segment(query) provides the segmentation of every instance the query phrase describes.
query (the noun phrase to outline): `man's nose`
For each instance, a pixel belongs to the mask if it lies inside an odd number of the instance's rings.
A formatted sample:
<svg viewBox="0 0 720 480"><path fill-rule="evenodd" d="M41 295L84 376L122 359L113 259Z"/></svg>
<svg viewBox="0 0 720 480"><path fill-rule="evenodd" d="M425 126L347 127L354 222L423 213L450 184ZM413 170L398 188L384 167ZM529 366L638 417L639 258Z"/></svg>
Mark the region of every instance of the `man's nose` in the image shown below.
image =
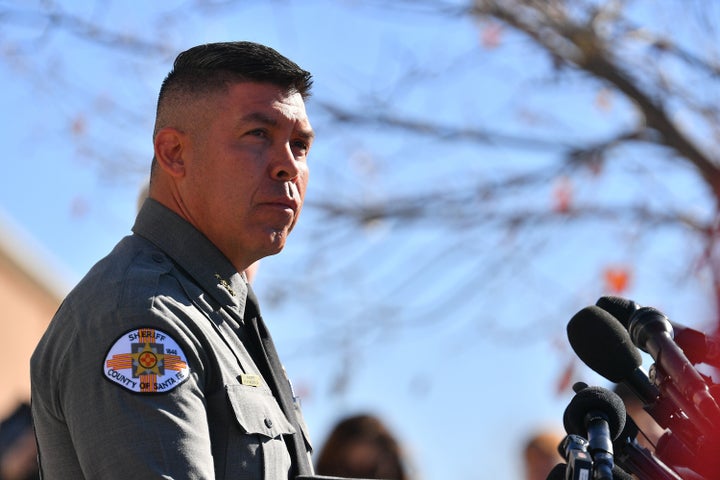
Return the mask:
<svg viewBox="0 0 720 480"><path fill-rule="evenodd" d="M295 156L288 142L283 145L278 147L274 153L270 172L273 179L284 181L292 181L298 177L300 173L299 161L295 157Z"/></svg>

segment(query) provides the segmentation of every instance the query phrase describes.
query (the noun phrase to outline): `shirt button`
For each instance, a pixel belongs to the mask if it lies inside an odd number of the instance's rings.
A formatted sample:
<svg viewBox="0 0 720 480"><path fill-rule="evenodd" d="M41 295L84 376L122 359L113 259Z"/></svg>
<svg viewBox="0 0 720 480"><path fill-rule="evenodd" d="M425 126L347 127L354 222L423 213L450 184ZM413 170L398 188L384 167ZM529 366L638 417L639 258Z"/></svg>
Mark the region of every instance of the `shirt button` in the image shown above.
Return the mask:
<svg viewBox="0 0 720 480"><path fill-rule="evenodd" d="M164 259L163 255L158 253L156 253L152 255L152 259L157 263L162 263Z"/></svg>
<svg viewBox="0 0 720 480"><path fill-rule="evenodd" d="M267 428L272 428L273 423L271 419L270 418L266 418L265 417L264 422Z"/></svg>

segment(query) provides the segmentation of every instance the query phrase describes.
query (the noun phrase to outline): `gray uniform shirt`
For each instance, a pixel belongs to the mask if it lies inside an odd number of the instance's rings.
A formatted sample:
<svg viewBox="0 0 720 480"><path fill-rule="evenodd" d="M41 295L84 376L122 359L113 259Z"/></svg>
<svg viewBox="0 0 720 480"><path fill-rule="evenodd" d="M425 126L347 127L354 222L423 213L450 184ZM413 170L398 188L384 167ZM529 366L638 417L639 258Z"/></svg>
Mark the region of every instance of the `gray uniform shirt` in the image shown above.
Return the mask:
<svg viewBox="0 0 720 480"><path fill-rule="evenodd" d="M243 321L248 287L243 277L207 238L170 210L152 200L147 200L139 213L131 235L122 239L109 255L96 264L65 299L31 358L32 406L43 479L248 479L287 480L294 460L288 448L288 435L303 435L306 457L311 449L304 423L295 402L298 431L282 411L243 342L247 331Z"/></svg>

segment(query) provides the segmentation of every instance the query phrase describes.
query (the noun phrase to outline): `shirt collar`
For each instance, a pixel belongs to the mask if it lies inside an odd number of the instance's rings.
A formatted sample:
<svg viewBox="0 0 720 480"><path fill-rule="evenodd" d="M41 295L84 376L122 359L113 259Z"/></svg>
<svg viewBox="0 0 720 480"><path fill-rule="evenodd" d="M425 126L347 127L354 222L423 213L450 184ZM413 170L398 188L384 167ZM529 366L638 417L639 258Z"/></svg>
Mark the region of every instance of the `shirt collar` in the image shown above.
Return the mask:
<svg viewBox="0 0 720 480"><path fill-rule="evenodd" d="M248 289L245 275L237 270L218 248L203 234L183 218L154 199L147 198L141 207L132 230L136 234L147 239L158 247L193 278L202 288L221 304L235 308L240 312L244 311Z"/></svg>

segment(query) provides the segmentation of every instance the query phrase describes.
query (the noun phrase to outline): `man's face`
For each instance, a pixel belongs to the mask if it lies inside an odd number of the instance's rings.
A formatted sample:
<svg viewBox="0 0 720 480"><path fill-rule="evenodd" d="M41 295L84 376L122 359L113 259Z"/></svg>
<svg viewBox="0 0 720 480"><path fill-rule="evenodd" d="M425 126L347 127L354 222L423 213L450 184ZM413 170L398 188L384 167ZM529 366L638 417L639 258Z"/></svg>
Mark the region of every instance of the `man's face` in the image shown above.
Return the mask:
<svg viewBox="0 0 720 480"><path fill-rule="evenodd" d="M181 206L190 221L202 232L240 269L265 256L278 253L284 246L287 236L296 223L302 207L308 180L307 156L312 142L313 134L301 95L297 93L288 93L273 85L265 83L245 82L229 86L227 92L214 96L207 104L208 109L192 122L188 134L189 143L184 149L186 175L179 187Z"/></svg>

